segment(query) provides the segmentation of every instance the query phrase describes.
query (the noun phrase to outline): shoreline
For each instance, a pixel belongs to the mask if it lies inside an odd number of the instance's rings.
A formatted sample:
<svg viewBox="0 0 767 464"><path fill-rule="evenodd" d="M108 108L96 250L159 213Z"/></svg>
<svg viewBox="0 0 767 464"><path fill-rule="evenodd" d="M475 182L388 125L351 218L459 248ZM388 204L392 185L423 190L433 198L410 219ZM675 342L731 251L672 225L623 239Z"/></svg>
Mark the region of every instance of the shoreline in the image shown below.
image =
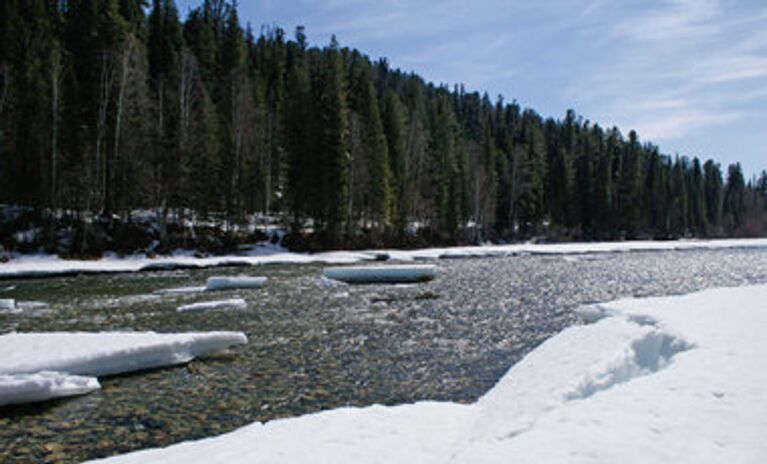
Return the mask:
<svg viewBox="0 0 767 464"><path fill-rule="evenodd" d="M315 264L338 265L380 261L391 261L408 262L428 260L535 255L576 255L600 253L643 252L732 249L767 248L767 238L754 239L728 239L660 241L584 242L574 242L550 244L534 244L528 243L504 245L465 246L403 250L389 249L354 251L332 251L317 253L298 253L273 245L250 249L249 253L202 257L195 256L195 252L188 250L174 254L150 258L145 255L135 255L124 257L108 255L96 260L66 260L54 255L15 255L7 262L0 264L0 280L27 279L72 276L76 275L151 272L186 269L200 269L222 267L247 267L263 265Z"/></svg>

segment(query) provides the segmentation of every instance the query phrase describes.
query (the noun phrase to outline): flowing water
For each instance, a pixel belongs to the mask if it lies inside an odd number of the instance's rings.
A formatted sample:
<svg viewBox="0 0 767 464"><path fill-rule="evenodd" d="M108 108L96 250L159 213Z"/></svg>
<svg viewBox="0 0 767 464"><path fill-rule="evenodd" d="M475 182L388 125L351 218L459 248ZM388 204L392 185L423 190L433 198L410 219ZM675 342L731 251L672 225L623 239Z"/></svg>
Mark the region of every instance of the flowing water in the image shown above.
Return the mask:
<svg viewBox="0 0 767 464"><path fill-rule="evenodd" d="M521 357L549 337L580 320L571 310L581 304L627 297L686 293L704 288L767 282L767 249L625 253L574 256L528 256L438 261L439 277L433 282L415 285L325 286L320 280L322 266L302 265L70 277L0 282L0 297L29 303L21 314L0 314L0 332L125 330L169 332L224 330L245 331L249 344L182 366L100 379L103 389L85 396L31 405L0 408L0 462L74 462L224 433L254 421L265 421L349 405L394 404L427 399L472 402L489 389ZM269 276L270 281L263 289L175 295L154 293L160 289L202 285L209 275L244 274ZM245 311L180 314L174 310L183 303L242 297L250 306Z"/></svg>

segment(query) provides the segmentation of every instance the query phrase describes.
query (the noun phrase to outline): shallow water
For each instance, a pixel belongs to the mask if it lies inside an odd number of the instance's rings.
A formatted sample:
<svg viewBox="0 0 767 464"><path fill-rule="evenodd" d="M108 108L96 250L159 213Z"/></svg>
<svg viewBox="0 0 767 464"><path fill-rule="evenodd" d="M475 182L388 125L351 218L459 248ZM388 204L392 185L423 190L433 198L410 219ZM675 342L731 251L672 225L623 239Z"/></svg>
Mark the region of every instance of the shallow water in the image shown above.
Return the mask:
<svg viewBox="0 0 767 464"><path fill-rule="evenodd" d="M103 389L87 396L19 407L0 408L0 462L73 462L223 433L248 423L298 415L346 405L393 404L427 399L472 402L490 388L518 359L546 339L579 320L571 310L580 304L626 297L686 293L708 287L767 282L767 250L741 250L656 252L569 256L532 256L438 261L439 277L431 283L400 286L371 285L328 288L320 282L321 266L280 266L73 277L1 282L0 297L39 303L27 305L21 314L0 315L0 331L151 330L162 332L236 330L247 333L250 342L225 354L198 360L184 366L101 379ZM160 289L201 285L209 275L267 275L271 281L262 289L199 294L153 294ZM250 307L245 311L180 314L174 310L183 303L243 297Z"/></svg>

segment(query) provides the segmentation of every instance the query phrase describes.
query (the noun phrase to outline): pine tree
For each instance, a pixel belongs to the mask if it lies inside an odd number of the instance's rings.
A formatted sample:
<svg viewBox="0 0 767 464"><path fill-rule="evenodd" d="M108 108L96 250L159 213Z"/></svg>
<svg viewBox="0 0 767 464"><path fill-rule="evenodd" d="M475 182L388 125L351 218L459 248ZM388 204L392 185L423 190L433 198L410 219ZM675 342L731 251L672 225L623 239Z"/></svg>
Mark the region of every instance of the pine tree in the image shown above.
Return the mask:
<svg viewBox="0 0 767 464"><path fill-rule="evenodd" d="M347 122L346 89L341 52L334 35L329 46L323 53L322 62L321 88L319 98L318 116L322 128L320 136L319 153L320 169L318 173L321 184L322 209L318 217L323 225L328 236L328 242L331 246L340 244L342 223L345 217L345 208L349 194L347 170L349 165L349 154L347 150L347 141L348 131Z"/></svg>
<svg viewBox="0 0 767 464"><path fill-rule="evenodd" d="M722 176L719 165L708 159L704 165L704 185L705 207L707 215L707 221L709 225L714 226L721 224L722 214L723 186L722 181Z"/></svg>
<svg viewBox="0 0 767 464"><path fill-rule="evenodd" d="M728 228L733 232L743 225L746 207L745 201L746 189L744 178L740 164L736 163L728 167L727 180L725 185L723 211Z"/></svg>
<svg viewBox="0 0 767 464"><path fill-rule="evenodd" d="M407 185L409 176L407 154L407 116L405 108L397 94L389 88L385 93L383 115L383 125L386 136L390 166L391 180L389 189L392 193L391 211L394 219L395 229L399 232L403 232L407 222L410 200Z"/></svg>

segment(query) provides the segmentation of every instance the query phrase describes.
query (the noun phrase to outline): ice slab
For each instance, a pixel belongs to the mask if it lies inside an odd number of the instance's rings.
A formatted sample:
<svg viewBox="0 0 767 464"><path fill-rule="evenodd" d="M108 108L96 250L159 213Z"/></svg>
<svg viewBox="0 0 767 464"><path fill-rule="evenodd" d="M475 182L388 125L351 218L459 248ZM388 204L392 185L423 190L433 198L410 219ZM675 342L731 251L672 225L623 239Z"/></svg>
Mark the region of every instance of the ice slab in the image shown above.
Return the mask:
<svg viewBox="0 0 767 464"><path fill-rule="evenodd" d="M388 266L360 266L332 267L324 269L324 276L329 279L350 283L408 283L428 281L435 278L437 271L436 266L432 265L390 265Z"/></svg>
<svg viewBox="0 0 767 464"><path fill-rule="evenodd" d="M177 308L177 312L200 312L218 310L238 310L247 309L247 302L243 299L227 299L229 300L207 301L183 305Z"/></svg>
<svg viewBox="0 0 767 464"><path fill-rule="evenodd" d="M253 424L218 437L120 456L106 460L112 463L304 463L412 462L423 463L632 463L661 462L719 463L723 462L762 463L767 455L767 371L763 368L767 352L763 331L767 324L767 284L758 286L709 290L685 296L629 300L602 304L593 324L572 327L546 341L509 370L491 390L472 405L427 402L390 407L344 408L293 418Z"/></svg>
<svg viewBox="0 0 767 464"><path fill-rule="evenodd" d="M0 335L0 374L15 374L51 371L78 375L103 376L186 363L196 357L223 350L232 346L246 343L247 337L241 332L215 332L174 334L118 332L82 333L53 332L49 333L15 333Z"/></svg>
<svg viewBox="0 0 767 464"><path fill-rule="evenodd" d="M41 372L30 374L0 374L0 406L41 401L63 397L81 395L89 393L100 388L98 380L94 377L77 376L52 372Z"/></svg>
<svg viewBox="0 0 767 464"><path fill-rule="evenodd" d="M237 276L214 276L207 279L205 290L208 291L215 291L233 289L253 289L262 287L267 281L267 277Z"/></svg>
<svg viewBox="0 0 767 464"><path fill-rule="evenodd" d="M17 310L15 300L11 299L0 299L0 312L14 312Z"/></svg>

